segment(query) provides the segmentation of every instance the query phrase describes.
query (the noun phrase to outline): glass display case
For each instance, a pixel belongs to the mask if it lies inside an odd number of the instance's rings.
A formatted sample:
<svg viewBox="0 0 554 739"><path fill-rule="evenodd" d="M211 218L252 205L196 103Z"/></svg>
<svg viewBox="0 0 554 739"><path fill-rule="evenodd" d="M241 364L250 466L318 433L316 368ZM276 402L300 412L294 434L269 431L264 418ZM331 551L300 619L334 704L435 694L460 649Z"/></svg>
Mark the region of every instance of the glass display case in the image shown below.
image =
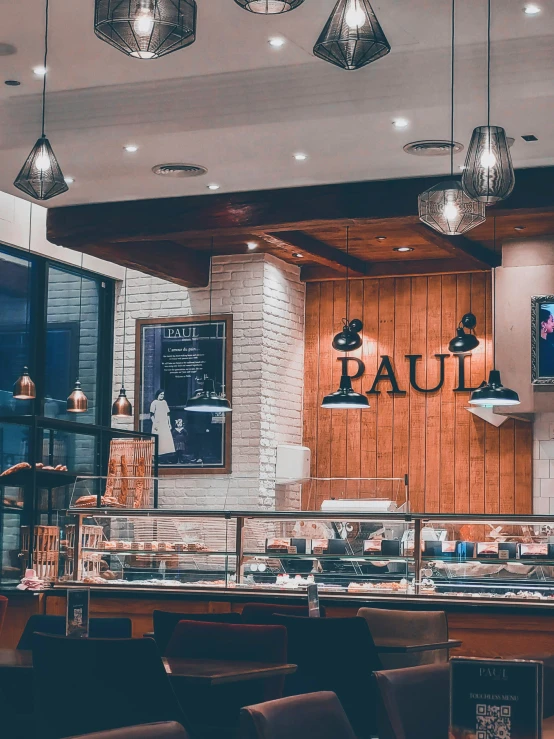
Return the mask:
<svg viewBox="0 0 554 739"><path fill-rule="evenodd" d="M60 520L59 582L126 588L208 588L238 591L301 593L312 583L318 584L321 595L372 598L466 599L554 602L554 517L447 516L401 513L360 513L137 510L100 508L86 511L68 510Z"/></svg>

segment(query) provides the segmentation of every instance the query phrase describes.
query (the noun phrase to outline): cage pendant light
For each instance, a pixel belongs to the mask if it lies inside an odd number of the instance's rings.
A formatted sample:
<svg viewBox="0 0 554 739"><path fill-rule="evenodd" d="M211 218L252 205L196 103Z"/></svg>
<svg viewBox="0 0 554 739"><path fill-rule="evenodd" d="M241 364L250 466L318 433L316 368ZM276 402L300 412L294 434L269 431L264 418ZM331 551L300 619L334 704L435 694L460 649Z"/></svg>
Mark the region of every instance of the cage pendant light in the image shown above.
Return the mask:
<svg viewBox="0 0 554 739"><path fill-rule="evenodd" d="M118 398L114 402L112 406L112 418L123 419L132 417L132 406L126 395L126 391L124 386L125 370L125 355L126 333L126 302L127 280L127 269L126 267L124 277L124 309L122 353L122 373L121 386Z"/></svg>
<svg viewBox="0 0 554 739"><path fill-rule="evenodd" d="M321 407L329 409L368 409L370 406L367 396L361 394L353 391L351 377L346 374L342 374L338 391L330 394L324 397L322 403ZM346 274L346 317L344 320L345 326L349 326L349 305L350 299L348 259L347 261ZM346 255L349 256L349 228L347 225L346 230Z"/></svg>
<svg viewBox="0 0 554 739"><path fill-rule="evenodd" d="M206 376L204 380L203 387L192 397L185 403L185 410L191 412L216 413L228 413L233 410L229 401L225 396L223 391L220 393L216 392L214 379ZM213 251L214 241L212 236L211 242L210 255L210 273L209 280L210 284L209 295L209 315L210 337L211 339L212 312L213 269Z"/></svg>
<svg viewBox="0 0 554 739"><path fill-rule="evenodd" d="M13 395L14 399L23 400L32 400L36 398L36 389L35 384L30 376L28 367L24 365L22 373L13 386ZM28 340L29 337L29 318L31 294L31 270L32 268L30 259L29 258L27 277L27 298L25 322L25 335ZM28 250L30 257L32 238L32 205L31 203L29 219L29 235Z"/></svg>
<svg viewBox="0 0 554 739"><path fill-rule="evenodd" d="M492 273L493 295L492 305L493 309L493 368L489 374L488 382L483 382L479 388L472 392L470 397L469 404L478 407L506 407L520 405L519 394L515 391L502 385L500 373L496 368L495 332L496 318L496 271L493 267ZM496 251L496 216L494 219L494 243Z"/></svg>
<svg viewBox="0 0 554 739"><path fill-rule="evenodd" d="M508 197L514 189L515 183L515 175L511 158L510 150L504 128L490 125L491 90L491 0L488 0L487 53L487 125L478 127L474 129L466 158L465 167L462 178L462 184L465 191L470 197L488 205L496 203Z"/></svg>
<svg viewBox="0 0 554 739"><path fill-rule="evenodd" d="M43 75L42 104L42 132L26 160L14 183L15 187L35 199L41 201L48 200L65 192L69 189L60 166L45 132L46 83L48 74ZM44 68L47 70L48 46L49 10L49 0L46 0L45 21L45 37Z"/></svg>
<svg viewBox="0 0 554 739"><path fill-rule="evenodd" d="M253 13L269 15L273 14L273 15L285 13L298 7L305 1L303 0L234 0L240 7Z"/></svg>
<svg viewBox="0 0 554 739"><path fill-rule="evenodd" d="M196 39L197 6L195 0L95 0L95 34L102 40L129 56L140 59L155 59L191 45Z"/></svg>
<svg viewBox="0 0 554 739"><path fill-rule="evenodd" d="M388 54L391 48L372 7L369 0L338 0L334 9L316 43L313 50L315 56L347 70L353 70L358 69Z"/></svg>
<svg viewBox="0 0 554 739"><path fill-rule="evenodd" d="M435 185L420 195L418 201L418 209L420 220L435 230L446 235L453 236L461 235L485 221L485 205L469 197L464 191L460 182L454 178L454 155L455 143L454 139L455 87L455 0L452 0L451 11L451 100L450 139L450 179Z"/></svg>
<svg viewBox="0 0 554 739"><path fill-rule="evenodd" d="M88 411L88 399L82 389L80 381L77 378L73 391L67 399L66 409L68 413L83 413ZM81 258L80 279L79 302L78 346L78 364L79 364L81 336L82 302L83 268L83 252Z"/></svg>

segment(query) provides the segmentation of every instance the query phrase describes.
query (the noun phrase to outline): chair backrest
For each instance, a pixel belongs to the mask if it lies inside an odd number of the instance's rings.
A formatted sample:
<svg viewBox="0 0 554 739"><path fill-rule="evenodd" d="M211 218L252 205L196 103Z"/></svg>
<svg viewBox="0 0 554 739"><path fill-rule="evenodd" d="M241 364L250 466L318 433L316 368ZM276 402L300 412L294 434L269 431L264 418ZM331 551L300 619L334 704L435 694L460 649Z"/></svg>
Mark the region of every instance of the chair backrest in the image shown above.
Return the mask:
<svg viewBox="0 0 554 739"><path fill-rule="evenodd" d="M379 737L385 739L447 739L449 728L450 670L448 664L437 664L375 672L375 678L380 699L378 713Z"/></svg>
<svg viewBox="0 0 554 739"><path fill-rule="evenodd" d="M38 632L52 635L65 636L66 630L66 620L64 616L46 615L35 614L29 617L17 647L20 650L31 650L33 645L33 634ZM132 623L130 618L91 618L89 622L89 637L94 638L114 638L127 639L132 637Z"/></svg>
<svg viewBox="0 0 554 739"><path fill-rule="evenodd" d="M270 624L272 615L277 614L307 617L309 614L308 605L287 605L260 603L246 603L243 608L241 614L243 623L252 624ZM321 616L325 617L325 609L321 605L320 610Z"/></svg>
<svg viewBox="0 0 554 739"><path fill-rule="evenodd" d="M73 737L73 739L188 739L188 735L184 728L179 724L174 722L162 722L130 727L103 732Z"/></svg>
<svg viewBox="0 0 554 739"><path fill-rule="evenodd" d="M336 693L357 735L365 736L376 727L375 698L375 686L372 676L373 671L381 669L381 663L366 621L361 618L306 618L274 615L274 622L286 626L288 637L288 661L297 665L297 672L287 677L285 685L285 695L294 695L323 691L331 691Z"/></svg>
<svg viewBox="0 0 554 739"><path fill-rule="evenodd" d="M258 625L212 623L182 620L177 624L166 650L166 656L171 657L238 660L245 661L284 663L287 661L287 632L283 626L275 625L268 626Z"/></svg>
<svg viewBox="0 0 554 739"><path fill-rule="evenodd" d="M331 692L320 692L310 694L285 698L243 708L240 717L240 739L311 739L355 739L354 731L337 696Z"/></svg>
<svg viewBox="0 0 554 739"><path fill-rule="evenodd" d="M150 639L77 639L34 633L33 640L34 706L38 724L36 734L47 739L53 739L155 722L174 721L188 727L154 640ZM53 706L60 706L60 696L64 696L61 710L53 710Z"/></svg>
<svg viewBox="0 0 554 739"><path fill-rule="evenodd" d="M163 655L175 628L179 622L183 620L222 623L231 623L236 624L241 623L241 617L239 613L196 613L192 614L168 612L159 610L153 610L153 620L154 638L158 646L159 652Z"/></svg>
<svg viewBox="0 0 554 739"><path fill-rule="evenodd" d="M422 643L443 642L448 640L448 626L446 613L442 611L411 611L374 608L360 608L357 615L366 620L374 640L378 643L381 638L400 637L408 643ZM384 654L380 656L385 669L391 669L415 666L423 664L434 664L448 661L448 651L444 649L408 654Z"/></svg>
<svg viewBox="0 0 554 739"><path fill-rule="evenodd" d="M0 633L1 635L4 619L6 614L8 603L8 598L0 595Z"/></svg>

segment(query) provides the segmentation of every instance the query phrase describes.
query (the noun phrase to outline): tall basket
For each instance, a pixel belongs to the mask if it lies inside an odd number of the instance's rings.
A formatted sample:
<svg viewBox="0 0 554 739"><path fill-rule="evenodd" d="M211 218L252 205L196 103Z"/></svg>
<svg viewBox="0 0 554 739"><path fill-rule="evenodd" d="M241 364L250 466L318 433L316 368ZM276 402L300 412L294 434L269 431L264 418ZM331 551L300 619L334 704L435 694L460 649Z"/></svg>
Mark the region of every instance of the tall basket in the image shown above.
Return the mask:
<svg viewBox="0 0 554 739"><path fill-rule="evenodd" d="M112 439L110 446L110 455L105 498L114 497L123 507L136 509L152 507L153 503L152 497L153 485L153 463L155 444L154 439Z"/></svg>
<svg viewBox="0 0 554 739"><path fill-rule="evenodd" d="M52 581L56 580L58 576L60 532L59 527L53 526L38 525L34 527L34 544L32 566L36 573L38 578L45 580ZM30 541L30 528L27 526L22 526L21 530L22 554L24 562L28 560Z"/></svg>

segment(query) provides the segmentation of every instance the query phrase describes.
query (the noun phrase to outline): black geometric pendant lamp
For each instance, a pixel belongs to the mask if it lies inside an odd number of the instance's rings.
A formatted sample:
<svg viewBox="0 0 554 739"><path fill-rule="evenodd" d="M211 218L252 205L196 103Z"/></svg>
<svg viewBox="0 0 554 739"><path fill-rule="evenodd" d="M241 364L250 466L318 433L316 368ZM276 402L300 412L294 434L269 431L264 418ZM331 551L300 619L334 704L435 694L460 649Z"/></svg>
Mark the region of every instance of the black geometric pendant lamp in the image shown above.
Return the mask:
<svg viewBox="0 0 554 739"><path fill-rule="evenodd" d="M42 132L40 137L33 148L14 182L15 187L35 199L41 201L48 200L65 192L69 189L50 143L45 133L46 83L48 72L43 75L42 106ZM46 0L44 69L47 70L48 45L49 0Z"/></svg>
<svg viewBox="0 0 554 739"><path fill-rule="evenodd" d="M484 204L471 198L464 190L460 181L454 178L454 143L455 83L455 0L452 0L451 21L451 81L450 158L450 178L432 187L420 195L418 201L419 218L424 223L440 233L450 236L456 236L461 235L486 221Z"/></svg>
<svg viewBox="0 0 554 739"><path fill-rule="evenodd" d="M96 0L94 29L97 36L123 53L134 58L143 59L155 59L191 45L196 39L197 6L195 0Z"/></svg>
<svg viewBox="0 0 554 739"><path fill-rule="evenodd" d="M496 318L496 271L493 267L492 273L493 277L493 299L492 303L493 315L493 368L490 372L488 382L483 382L479 388L472 392L469 402L470 405L480 407L504 407L515 406L520 404L518 393L513 390L502 385L500 373L496 368L496 357L495 344L496 336L495 332ZM494 243L496 251L496 217L494 220Z"/></svg>
<svg viewBox="0 0 554 739"><path fill-rule="evenodd" d="M368 409L370 405L367 396L358 393L353 390L350 376L344 373L341 377L339 390L324 397L321 407L332 410L345 409ZM344 326L343 331L335 336L333 342L333 347L341 351L347 352L359 347L362 343L358 333L363 327L362 322L358 319L349 320L350 289L348 261L347 258L346 279L346 316L343 320ZM346 255L349 256L349 226L346 230Z"/></svg>
<svg viewBox="0 0 554 739"><path fill-rule="evenodd" d="M374 12L369 0L338 0L334 9L316 43L313 50L315 56L347 70L356 70L388 54L391 48L389 43Z"/></svg>
<svg viewBox="0 0 554 739"><path fill-rule="evenodd" d="M305 0L234 0L240 7L253 13L272 15L281 14L293 10L301 5Z"/></svg>
<svg viewBox="0 0 554 739"><path fill-rule="evenodd" d="M504 128L490 125L491 89L491 0L488 0L487 74L488 78L487 103L487 125L475 128L469 146L462 178L462 186L469 197L489 205L496 203L508 197L514 189L515 183L515 175L511 158L510 150Z"/></svg>

